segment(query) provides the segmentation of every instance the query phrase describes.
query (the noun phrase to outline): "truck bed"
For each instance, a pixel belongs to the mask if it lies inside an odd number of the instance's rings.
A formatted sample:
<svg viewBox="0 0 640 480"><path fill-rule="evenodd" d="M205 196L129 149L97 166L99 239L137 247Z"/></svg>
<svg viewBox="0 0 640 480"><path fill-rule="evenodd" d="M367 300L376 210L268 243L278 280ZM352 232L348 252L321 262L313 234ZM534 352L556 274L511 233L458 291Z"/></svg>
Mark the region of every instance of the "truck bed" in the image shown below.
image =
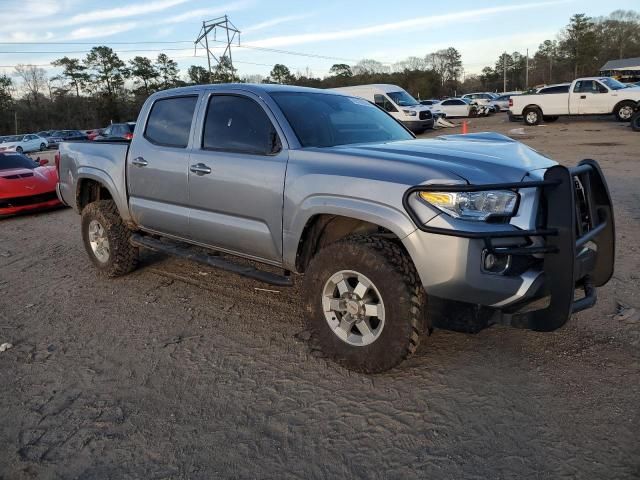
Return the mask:
<svg viewBox="0 0 640 480"><path fill-rule="evenodd" d="M120 141L113 141L98 141L62 142L59 147L60 160L59 173L59 193L63 202L77 210L77 194L74 184L74 180L81 176L88 179L92 179L102 183L115 193L114 200L124 220L129 220L129 213L126 201L127 197L126 188L126 163L130 142L126 140Z"/></svg>

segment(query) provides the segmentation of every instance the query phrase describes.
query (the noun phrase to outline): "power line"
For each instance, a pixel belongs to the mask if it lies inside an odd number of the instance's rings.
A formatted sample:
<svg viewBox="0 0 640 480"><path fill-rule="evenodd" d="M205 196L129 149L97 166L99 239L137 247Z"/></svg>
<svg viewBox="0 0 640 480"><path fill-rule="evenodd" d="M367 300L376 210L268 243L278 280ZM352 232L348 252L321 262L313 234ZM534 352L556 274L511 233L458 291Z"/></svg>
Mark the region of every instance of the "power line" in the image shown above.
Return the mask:
<svg viewBox="0 0 640 480"><path fill-rule="evenodd" d="M359 60L340 57L330 56L311 53L257 46L249 44L238 44L237 47L246 49L297 56L330 60L338 60L350 62L356 62ZM112 45L172 44L193 44L193 41L181 40L175 41L143 41L121 42L112 42L100 43L105 46ZM0 45L91 45L95 46L97 42L0 42ZM48 54L46 53L57 54L63 54L88 53L88 51L54 51L48 52L26 51L7 52L3 51L2 54L9 53L18 53L22 54L29 53ZM137 51L152 51L150 50L122 50L122 52L128 51L132 52ZM210 40L219 43L226 43L221 40ZM176 51L182 49L172 49Z"/></svg>

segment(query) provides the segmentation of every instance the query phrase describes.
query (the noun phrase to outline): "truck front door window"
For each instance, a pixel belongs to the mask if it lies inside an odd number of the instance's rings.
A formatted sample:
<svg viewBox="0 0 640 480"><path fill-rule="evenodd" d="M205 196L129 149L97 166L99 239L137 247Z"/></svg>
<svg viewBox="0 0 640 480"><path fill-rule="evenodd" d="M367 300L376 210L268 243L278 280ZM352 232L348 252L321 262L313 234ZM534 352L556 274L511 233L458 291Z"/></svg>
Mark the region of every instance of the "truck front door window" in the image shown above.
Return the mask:
<svg viewBox="0 0 640 480"><path fill-rule="evenodd" d="M182 96L180 97L173 97L157 100L154 104L149 115L144 135L150 142L159 145L183 148L187 147L194 112L197 101L197 96Z"/></svg>
<svg viewBox="0 0 640 480"><path fill-rule="evenodd" d="M204 128L202 143L202 149L247 153L259 155L267 155L276 153L281 150L281 143L274 127L262 107L250 98L232 95L213 95L209 102Z"/></svg>

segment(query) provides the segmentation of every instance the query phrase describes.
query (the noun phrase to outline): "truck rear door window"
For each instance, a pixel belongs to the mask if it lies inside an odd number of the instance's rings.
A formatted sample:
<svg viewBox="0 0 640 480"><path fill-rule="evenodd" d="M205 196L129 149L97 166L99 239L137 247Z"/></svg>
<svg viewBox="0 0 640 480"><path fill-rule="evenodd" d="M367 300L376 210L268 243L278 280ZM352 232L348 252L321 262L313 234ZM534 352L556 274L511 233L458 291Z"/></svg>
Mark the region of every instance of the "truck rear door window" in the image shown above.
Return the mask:
<svg viewBox="0 0 640 480"><path fill-rule="evenodd" d="M159 145L184 148L188 145L189 136L194 112L198 97L194 95L190 96L172 97L157 100L153 105L148 118L144 136L153 143Z"/></svg>
<svg viewBox="0 0 640 480"><path fill-rule="evenodd" d="M259 155L265 155L276 153L280 144L277 134L269 118L261 106L250 98L236 95L213 95L210 100L207 111L202 142L203 149L237 152Z"/></svg>

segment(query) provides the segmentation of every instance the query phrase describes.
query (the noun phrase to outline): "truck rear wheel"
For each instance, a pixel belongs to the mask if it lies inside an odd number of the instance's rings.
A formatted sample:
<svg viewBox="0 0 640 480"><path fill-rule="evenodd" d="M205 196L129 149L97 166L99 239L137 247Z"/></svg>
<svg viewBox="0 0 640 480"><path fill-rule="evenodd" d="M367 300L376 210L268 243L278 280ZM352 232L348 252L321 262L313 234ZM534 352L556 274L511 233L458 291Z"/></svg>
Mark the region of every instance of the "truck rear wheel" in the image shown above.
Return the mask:
<svg viewBox="0 0 640 480"><path fill-rule="evenodd" d="M92 262L100 272L108 277L115 277L126 274L135 269L138 262L138 249L129 243L131 231L124 225L113 200L101 200L89 204L82 212L82 237L85 248Z"/></svg>
<svg viewBox="0 0 640 480"><path fill-rule="evenodd" d="M328 356L346 368L357 372L372 373L382 372L392 368L413 354L417 348L423 331L426 296L414 266L407 254L397 245L385 239L366 236L353 236L327 246L314 256L305 274L304 293L307 325L313 342Z"/></svg>
<svg viewBox="0 0 640 480"><path fill-rule="evenodd" d="M635 103L631 101L623 101L618 104L614 109L614 114L618 120L623 122L630 121L633 115L635 107Z"/></svg>
<svg viewBox="0 0 640 480"><path fill-rule="evenodd" d="M526 125L532 126L539 125L543 118L542 111L537 107L527 107L523 112L523 118Z"/></svg>

